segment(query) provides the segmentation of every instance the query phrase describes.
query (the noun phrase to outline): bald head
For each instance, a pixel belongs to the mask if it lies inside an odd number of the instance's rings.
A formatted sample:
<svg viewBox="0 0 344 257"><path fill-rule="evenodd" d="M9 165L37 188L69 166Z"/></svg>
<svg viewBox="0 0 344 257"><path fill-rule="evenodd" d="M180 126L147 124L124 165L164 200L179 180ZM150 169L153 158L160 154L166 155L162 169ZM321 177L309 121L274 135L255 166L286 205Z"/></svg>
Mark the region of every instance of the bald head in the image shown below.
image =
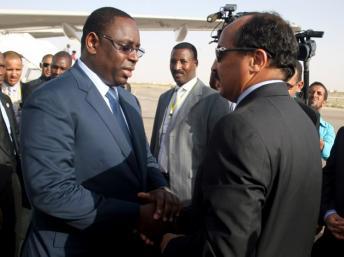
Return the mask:
<svg viewBox="0 0 344 257"><path fill-rule="evenodd" d="M3 53L0 52L0 86L2 85L4 80L5 74L5 62Z"/></svg>
<svg viewBox="0 0 344 257"><path fill-rule="evenodd" d="M19 82L22 74L22 70L23 66L22 61L22 57L19 53L12 51L8 51L4 53L6 71L5 72L5 81L9 86L13 86Z"/></svg>

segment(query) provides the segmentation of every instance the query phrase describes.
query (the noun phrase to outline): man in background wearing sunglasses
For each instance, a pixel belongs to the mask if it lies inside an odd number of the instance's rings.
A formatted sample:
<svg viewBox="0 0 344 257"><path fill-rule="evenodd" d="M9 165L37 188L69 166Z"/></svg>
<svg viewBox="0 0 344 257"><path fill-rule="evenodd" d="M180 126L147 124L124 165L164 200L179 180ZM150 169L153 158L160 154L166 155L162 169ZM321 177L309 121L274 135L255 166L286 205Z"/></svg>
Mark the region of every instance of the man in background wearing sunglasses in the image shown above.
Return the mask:
<svg viewBox="0 0 344 257"><path fill-rule="evenodd" d="M23 154L24 181L34 210L30 230L24 244L22 257L51 256L85 257L98 256L143 256L143 244L137 231L147 235L155 220L171 221L180 210L179 200L165 187L167 184L159 169L157 162L150 152L145 133L138 100L119 85L124 85L132 74L139 59L145 53L140 44L140 36L136 22L130 15L116 8L105 7L96 10L89 15L83 28L81 43L81 57L71 69L34 91L24 106L23 111L21 139Z"/></svg>
<svg viewBox="0 0 344 257"><path fill-rule="evenodd" d="M41 71L41 75L40 77L25 84L26 89L26 93L22 98L23 103L24 103L29 95L39 86L50 79L51 75L51 66L53 55L51 54L46 54L45 57L44 55L40 64Z"/></svg>
<svg viewBox="0 0 344 257"><path fill-rule="evenodd" d="M161 246L166 256L253 256L257 257L276 256L308 256L312 246L319 211L321 184L321 163L319 151L319 139L316 129L305 113L289 95L286 82L293 74L295 69L293 64L298 52L298 45L291 27L279 15L268 13L251 13L237 19L223 29L216 51L217 62L214 69L218 75L221 94L229 100L237 103L236 109L218 122L213 132L205 159L197 174L193 199L194 217L190 223L195 231L187 236L166 234Z"/></svg>

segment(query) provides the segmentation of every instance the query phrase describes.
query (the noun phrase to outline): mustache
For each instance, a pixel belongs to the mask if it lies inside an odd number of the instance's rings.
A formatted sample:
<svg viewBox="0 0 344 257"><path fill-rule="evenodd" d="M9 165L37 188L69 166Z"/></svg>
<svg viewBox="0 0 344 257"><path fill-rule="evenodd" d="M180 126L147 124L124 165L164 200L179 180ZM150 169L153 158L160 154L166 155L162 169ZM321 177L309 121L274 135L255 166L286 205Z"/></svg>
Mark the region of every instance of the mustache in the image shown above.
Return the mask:
<svg viewBox="0 0 344 257"><path fill-rule="evenodd" d="M184 72L182 71L173 71L172 74L175 75L180 74L184 74Z"/></svg>

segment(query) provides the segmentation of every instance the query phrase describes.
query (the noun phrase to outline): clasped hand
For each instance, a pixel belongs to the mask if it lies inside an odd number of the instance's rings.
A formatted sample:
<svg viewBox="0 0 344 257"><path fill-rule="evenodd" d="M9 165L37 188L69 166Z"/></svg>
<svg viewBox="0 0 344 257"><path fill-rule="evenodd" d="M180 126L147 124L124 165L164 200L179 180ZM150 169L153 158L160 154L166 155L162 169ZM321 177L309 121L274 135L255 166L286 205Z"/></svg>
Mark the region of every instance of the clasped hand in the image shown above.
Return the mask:
<svg viewBox="0 0 344 257"><path fill-rule="evenodd" d="M167 231L171 227L171 223L178 217L182 208L182 205L177 196L163 188L161 188L148 192L142 192L138 193L138 197L142 200L143 204L140 208L140 216L138 225L138 229L140 233L141 238L147 244L153 244L154 241L159 240L163 233Z"/></svg>

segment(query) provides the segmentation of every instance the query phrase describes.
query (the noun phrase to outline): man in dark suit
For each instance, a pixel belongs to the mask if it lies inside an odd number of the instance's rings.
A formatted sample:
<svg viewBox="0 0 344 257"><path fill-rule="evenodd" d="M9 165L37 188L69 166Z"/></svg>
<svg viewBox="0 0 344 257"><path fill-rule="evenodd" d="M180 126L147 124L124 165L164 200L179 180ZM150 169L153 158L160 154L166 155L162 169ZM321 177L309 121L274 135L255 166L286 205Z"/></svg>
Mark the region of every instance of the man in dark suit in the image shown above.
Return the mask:
<svg viewBox="0 0 344 257"><path fill-rule="evenodd" d="M84 26L81 44L81 57L71 69L37 89L24 105L21 137L22 141L24 180L34 210L32 222L28 236L23 248L23 257L52 256L139 256L142 252L143 242L138 240L135 230L147 235L149 222L162 218L167 221L179 212L179 203L176 197L165 189L166 183L154 158L150 153L137 99L121 87L132 74L137 62L144 52L140 47L140 35L135 20L125 12L111 7L105 7L96 10L88 17ZM142 199L148 204L140 204Z"/></svg>
<svg viewBox="0 0 344 257"><path fill-rule="evenodd" d="M344 248L344 188L343 184L344 178L344 161L343 157L344 153L344 127L341 127L338 131L329 157L323 170L323 177L322 196L320 214L320 220L325 224L325 228L323 236L315 242L312 252L312 257L319 257L323 256L330 257L343 256Z"/></svg>
<svg viewBox="0 0 344 257"><path fill-rule="evenodd" d="M13 257L15 252L15 233L16 215L19 214L15 212L15 197L13 189L13 181L18 164L19 157L17 156L18 150L18 141L17 143L18 132L12 103L9 97L1 92L0 93L0 110L1 108L0 117L0 214L1 218L0 225L0 246L1 256ZM0 84L1 86L4 80L5 68L4 56L0 52Z"/></svg>
<svg viewBox="0 0 344 257"><path fill-rule="evenodd" d="M214 90L207 86L195 76L198 64L197 51L194 45L187 42L183 42L174 46L171 53L170 64L171 73L176 83L176 87L169 90L160 96L155 116L153 130L151 140L151 149L153 154L157 159L162 168L163 172L167 175L169 184L172 190L183 201L191 199L194 181L197 170L204 157L211 133L217 121L226 114L229 113L229 106L227 101Z"/></svg>
<svg viewBox="0 0 344 257"><path fill-rule="evenodd" d="M51 75L51 67L53 55L51 54L46 54L45 57L44 55L40 64L41 72L41 76L38 78L27 83L25 83L26 90L26 94L22 96L22 102L24 103L27 97L37 88L42 84L50 79Z"/></svg>
<svg viewBox="0 0 344 257"><path fill-rule="evenodd" d="M298 46L291 28L282 18L275 14L265 13L252 13L239 18L225 27L221 35L216 52L217 61L215 69L220 81L220 91L223 96L237 104L235 111L222 118L215 126L204 162L197 174L193 199L194 216L191 223L196 230L188 236L165 235L161 245L166 256L234 256L238 257L251 256L259 257L276 256L308 256L313 242L320 201L321 179L321 163L318 146L319 140L315 127L305 113L289 95L285 81L294 74L293 62L297 56Z"/></svg>

